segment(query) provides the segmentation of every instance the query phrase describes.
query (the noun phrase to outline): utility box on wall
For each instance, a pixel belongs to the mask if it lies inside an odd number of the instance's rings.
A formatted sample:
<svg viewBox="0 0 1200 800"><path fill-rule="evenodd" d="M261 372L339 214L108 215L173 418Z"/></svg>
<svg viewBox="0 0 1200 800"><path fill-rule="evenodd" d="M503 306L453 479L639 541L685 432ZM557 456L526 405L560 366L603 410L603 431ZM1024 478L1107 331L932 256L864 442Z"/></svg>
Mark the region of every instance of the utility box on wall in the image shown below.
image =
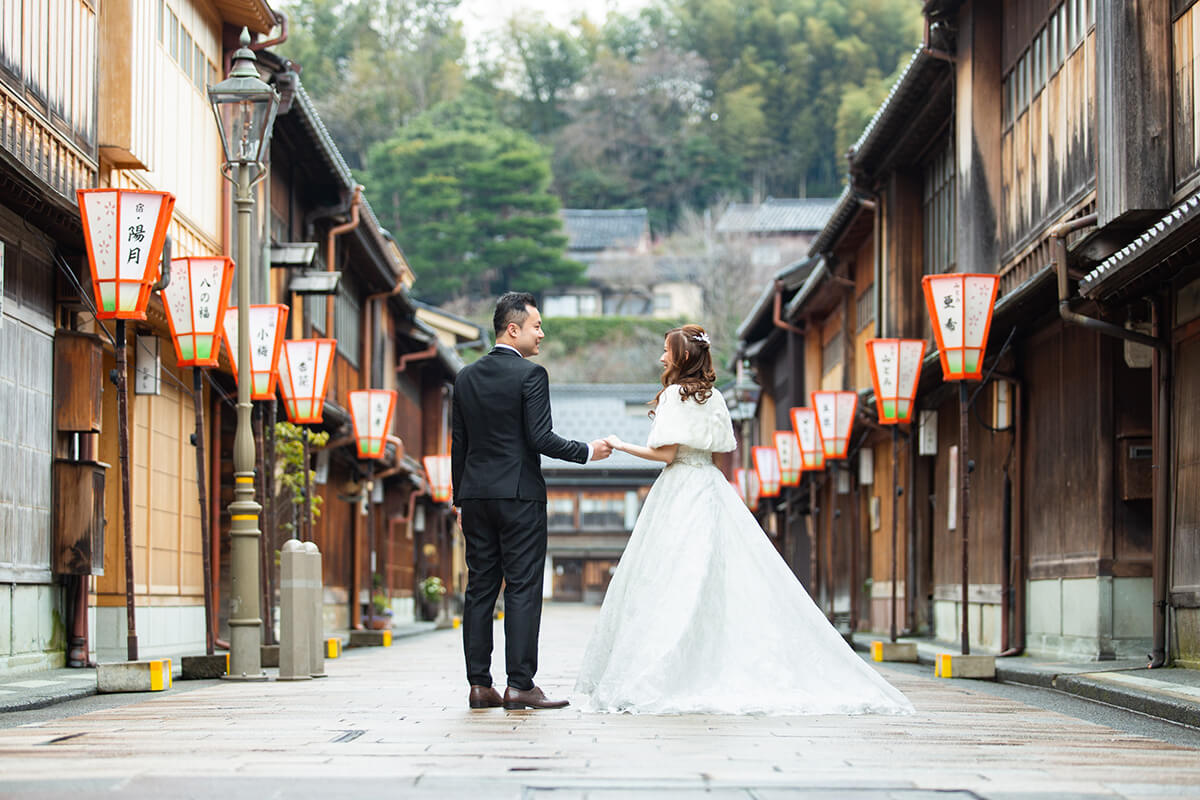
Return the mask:
<svg viewBox="0 0 1200 800"><path fill-rule="evenodd" d="M54 518L53 571L59 574L86 575L104 575L105 472L109 465L98 461L57 460L54 465Z"/></svg>
<svg viewBox="0 0 1200 800"><path fill-rule="evenodd" d="M54 390L55 424L58 431L73 433L96 433L101 431L101 395L103 375L103 353L100 337L62 328L55 332L54 347Z"/></svg>

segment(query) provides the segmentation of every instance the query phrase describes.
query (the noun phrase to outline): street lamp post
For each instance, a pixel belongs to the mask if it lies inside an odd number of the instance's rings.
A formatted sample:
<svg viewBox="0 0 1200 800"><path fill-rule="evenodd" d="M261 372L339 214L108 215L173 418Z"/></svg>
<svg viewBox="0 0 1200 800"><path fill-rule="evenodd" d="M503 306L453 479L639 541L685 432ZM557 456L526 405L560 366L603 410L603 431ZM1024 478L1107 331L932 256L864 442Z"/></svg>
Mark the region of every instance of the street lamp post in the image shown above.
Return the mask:
<svg viewBox="0 0 1200 800"><path fill-rule="evenodd" d="M892 443L891 572L890 623L890 641L897 642L898 524L898 500L902 490L899 485L898 466L899 424L911 422L915 397L919 383L921 365L925 349L925 341L908 339L872 339L865 343L874 386L879 423L891 426ZM906 584L910 577L906 573Z"/></svg>
<svg viewBox="0 0 1200 800"><path fill-rule="evenodd" d="M177 356L177 366L191 366L193 370L193 396L195 420L194 446L196 450L198 496L200 508L201 539L205 610L206 654L214 655L215 636L211 557L212 551L205 477L204 436L203 369L218 365L222 324L227 308L228 294L234 266L232 260L225 256L212 257L187 257L172 260L172 273L176 278L161 293Z"/></svg>
<svg viewBox="0 0 1200 800"><path fill-rule="evenodd" d="M261 622L258 593L259 565L259 504L254 500L255 458L251 424L250 282L252 207L251 187L266 176L265 155L279 101L278 94L259 77L248 29L243 29L228 79L208 88L224 151L223 174L235 184L238 230L236 265L238 296L237 421L234 450L235 498L229 507L231 518L231 598L229 678L237 680L261 680L267 677L262 671L260 646Z"/></svg>
<svg viewBox="0 0 1200 800"><path fill-rule="evenodd" d="M960 501L958 524L961 528L961 654L969 656L968 572L969 562L968 509L970 462L968 458L968 421L969 405L967 380L982 380L982 368L999 279L996 275L957 273L925 276L922 280L926 302L933 324L944 380L959 382L960 432L958 471Z"/></svg>

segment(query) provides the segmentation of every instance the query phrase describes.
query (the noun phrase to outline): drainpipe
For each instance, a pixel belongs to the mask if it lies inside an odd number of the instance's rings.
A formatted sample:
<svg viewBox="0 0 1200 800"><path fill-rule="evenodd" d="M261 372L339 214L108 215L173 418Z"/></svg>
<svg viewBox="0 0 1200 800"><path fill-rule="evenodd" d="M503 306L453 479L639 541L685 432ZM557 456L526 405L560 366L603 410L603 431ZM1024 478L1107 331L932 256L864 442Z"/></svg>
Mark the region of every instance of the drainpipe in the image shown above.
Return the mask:
<svg viewBox="0 0 1200 800"><path fill-rule="evenodd" d="M1155 457L1152 519L1153 559L1153 646L1148 669L1166 666L1167 544L1169 533L1169 486L1168 450L1170 421L1170 379L1169 348L1162 330L1164 325L1160 298L1153 302L1154 337L1127 330L1121 326L1072 311L1069 307L1067 260L1065 237L1071 231L1096 225L1098 215L1090 214L1050 228L1050 237L1058 282L1059 310L1062 320L1111 336L1153 348L1154 356L1152 373L1157 395L1152 420L1152 446Z"/></svg>
<svg viewBox="0 0 1200 800"><path fill-rule="evenodd" d="M335 238L358 227L360 219L359 210L360 206L362 185L355 185L353 194L349 209L351 217L349 222L334 227L327 233L326 258L326 272L335 272ZM333 335L335 299L334 295L328 295L326 299L326 315L324 335L332 339Z"/></svg>
<svg viewBox="0 0 1200 800"><path fill-rule="evenodd" d="M365 300L363 306L361 339L364 349L363 360L367 373L368 385L374 385L376 372L374 368L373 357L374 343L377 335L383 328L382 324L374 324L374 315L373 306L377 301L394 296L404 290L404 283L398 279L395 284L390 290L369 295ZM382 313L379 321L382 323Z"/></svg>
<svg viewBox="0 0 1200 800"><path fill-rule="evenodd" d="M275 9L273 12L276 22L281 26L280 35L272 39L251 43L250 49L256 52L286 42L288 38L288 17L286 13Z"/></svg>
<svg viewBox="0 0 1200 800"><path fill-rule="evenodd" d="M424 360L437 356L438 350L438 342L435 340L424 350L403 354L400 358L399 363L396 368L396 373L399 374L404 372L410 362Z"/></svg>

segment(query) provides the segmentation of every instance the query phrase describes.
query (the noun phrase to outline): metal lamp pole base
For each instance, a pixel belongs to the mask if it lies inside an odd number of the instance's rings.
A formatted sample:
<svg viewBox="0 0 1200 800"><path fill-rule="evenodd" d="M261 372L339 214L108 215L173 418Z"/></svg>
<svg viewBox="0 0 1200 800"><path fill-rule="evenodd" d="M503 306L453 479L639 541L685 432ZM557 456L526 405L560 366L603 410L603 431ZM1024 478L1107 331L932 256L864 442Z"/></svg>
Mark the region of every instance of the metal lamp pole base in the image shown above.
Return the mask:
<svg viewBox="0 0 1200 800"><path fill-rule="evenodd" d="M226 679L244 681L268 679L261 666L261 646L262 624L259 605L259 541L261 534L259 523L260 506L255 500L255 451L251 425L250 302L250 234L253 199L251 195L250 168L239 165L237 172L238 255L237 264L238 296L237 420L234 449L235 498L229 507L231 518L230 665Z"/></svg>

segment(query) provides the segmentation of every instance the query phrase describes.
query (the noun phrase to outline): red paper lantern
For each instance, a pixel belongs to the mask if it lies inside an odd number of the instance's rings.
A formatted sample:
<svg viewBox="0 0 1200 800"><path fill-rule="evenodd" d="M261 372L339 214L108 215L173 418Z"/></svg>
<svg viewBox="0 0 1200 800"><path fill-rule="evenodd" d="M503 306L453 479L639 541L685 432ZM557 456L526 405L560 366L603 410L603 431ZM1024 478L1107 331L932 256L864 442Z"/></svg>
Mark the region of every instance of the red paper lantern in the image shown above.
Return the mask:
<svg viewBox="0 0 1200 800"><path fill-rule="evenodd" d="M811 408L806 407L794 408L790 408L790 416L801 454L801 471L817 471L824 469L824 449L816 419L815 411Z"/></svg>
<svg viewBox="0 0 1200 800"><path fill-rule="evenodd" d="M848 453L849 441L857 405L857 393L850 391L815 391L811 396L826 459L845 459Z"/></svg>
<svg viewBox="0 0 1200 800"><path fill-rule="evenodd" d="M336 339L303 339L283 341L282 353L278 363L279 386L288 419L294 424L320 423L323 418L323 408L336 347Z"/></svg>
<svg viewBox="0 0 1200 800"><path fill-rule="evenodd" d="M76 190L97 307L96 319L144 319L151 288L160 276L159 260L176 198L168 192L105 188Z"/></svg>
<svg viewBox="0 0 1200 800"><path fill-rule="evenodd" d="M748 508L752 511L756 511L760 496L760 486L758 476L755 470L751 469L742 469L740 468L735 471L736 478L741 487L743 499L744 499Z"/></svg>
<svg viewBox="0 0 1200 800"><path fill-rule="evenodd" d="M915 396L918 388L922 361L926 345L925 340L901 339L873 339L865 342L875 394L879 422L883 424L907 423L911 421Z"/></svg>
<svg viewBox="0 0 1200 800"><path fill-rule="evenodd" d="M223 319L226 312L230 285L234 268L233 260L225 256L211 257L189 257L171 260L171 281L161 293L177 355L178 366L211 367L218 365Z"/></svg>
<svg viewBox="0 0 1200 800"><path fill-rule="evenodd" d="M781 477L781 471L779 455L773 446L754 446L752 452L755 470L761 488L760 492L762 497L776 497L780 495Z"/></svg>
<svg viewBox="0 0 1200 800"><path fill-rule="evenodd" d="M792 431L776 431L774 435L775 447L780 463L781 485L785 487L795 486L799 485L802 466L802 457L797 436Z"/></svg>
<svg viewBox="0 0 1200 800"><path fill-rule="evenodd" d="M962 273L925 276L922 281L926 303L932 321L942 367L944 380L981 380L982 366L999 280L997 275Z"/></svg>
<svg viewBox="0 0 1200 800"><path fill-rule="evenodd" d="M430 485L431 496L435 502L445 502L450 499L452 488L452 460L450 455L430 455L423 458L425 469Z"/></svg>
<svg viewBox="0 0 1200 800"><path fill-rule="evenodd" d="M349 392L349 401L359 458L383 458L386 452L385 443L389 431L397 397L397 392L390 390L369 389Z"/></svg>
<svg viewBox="0 0 1200 800"><path fill-rule="evenodd" d="M284 337L289 307L281 304L267 304L249 306L250 326L250 364L252 383L251 400L269 400L273 398L278 374L277 367ZM224 338L236 381L238 374L237 356L238 342L238 308L230 307L224 317Z"/></svg>

